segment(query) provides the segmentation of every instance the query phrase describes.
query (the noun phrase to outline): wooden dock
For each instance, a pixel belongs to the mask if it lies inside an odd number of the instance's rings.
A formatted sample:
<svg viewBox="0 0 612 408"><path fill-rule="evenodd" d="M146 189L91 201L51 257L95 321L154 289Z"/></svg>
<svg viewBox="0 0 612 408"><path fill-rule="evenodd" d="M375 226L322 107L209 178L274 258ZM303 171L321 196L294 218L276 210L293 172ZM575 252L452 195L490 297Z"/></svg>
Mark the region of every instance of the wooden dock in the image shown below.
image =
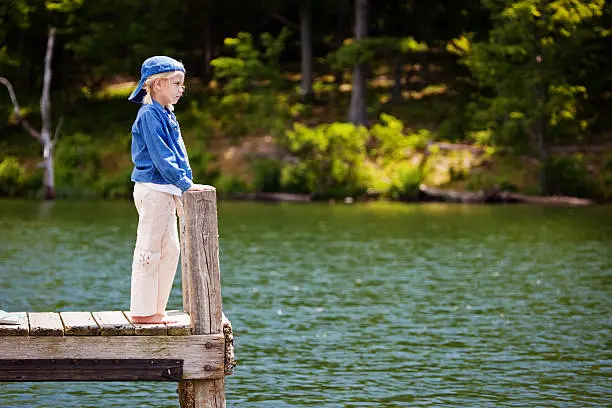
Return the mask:
<svg viewBox="0 0 612 408"><path fill-rule="evenodd" d="M232 373L234 364L230 348L226 357L225 344L231 345L231 323L225 319L224 334L192 335L189 315L179 311L168 313L178 321L172 324L132 324L124 311L103 311L102 312L12 313L21 320L19 325L0 325L0 347L2 359L0 366L0 381L178 381L194 379L216 379Z"/></svg>
<svg viewBox="0 0 612 408"><path fill-rule="evenodd" d="M19 319L18 325L0 325L0 381L178 381L181 408L225 408L224 376L232 373L235 365L231 322L222 313L219 263L218 256L218 232L215 191L185 193L183 200L185 213L181 220L183 292L183 311L168 312L178 322L170 324L133 324L125 311L112 311L20 312L11 314Z"/></svg>

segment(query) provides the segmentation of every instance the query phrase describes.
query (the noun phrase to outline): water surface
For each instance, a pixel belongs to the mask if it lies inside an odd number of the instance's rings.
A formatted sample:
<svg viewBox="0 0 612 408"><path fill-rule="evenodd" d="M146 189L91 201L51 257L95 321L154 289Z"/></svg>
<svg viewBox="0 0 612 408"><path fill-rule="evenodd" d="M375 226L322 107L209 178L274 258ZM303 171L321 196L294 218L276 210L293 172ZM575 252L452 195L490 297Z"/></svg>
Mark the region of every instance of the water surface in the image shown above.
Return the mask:
<svg viewBox="0 0 612 408"><path fill-rule="evenodd" d="M268 204L221 202L219 206L222 285L224 310L234 327L238 365L226 382L228 407L414 407L612 407L612 250L612 206L577 208L382 203L349 205L305 204ZM131 202L68 202L0 201L0 307L12 311L116 310L129 308L130 265L137 218ZM178 407L175 383L8 383L0 384L0 407ZM168 307L181 308L180 271Z"/></svg>

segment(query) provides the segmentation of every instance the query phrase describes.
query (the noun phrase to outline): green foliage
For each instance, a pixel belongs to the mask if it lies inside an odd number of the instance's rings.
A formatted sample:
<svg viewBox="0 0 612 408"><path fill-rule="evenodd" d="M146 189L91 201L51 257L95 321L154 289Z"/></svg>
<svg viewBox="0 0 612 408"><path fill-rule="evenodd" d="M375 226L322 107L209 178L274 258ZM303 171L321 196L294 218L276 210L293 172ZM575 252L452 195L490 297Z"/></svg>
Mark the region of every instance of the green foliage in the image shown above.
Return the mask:
<svg viewBox="0 0 612 408"><path fill-rule="evenodd" d="M72 135L67 135L63 138L62 142L58 144L55 150L56 176L56 181L58 185L76 185L93 189L94 185L99 179L101 164L101 159L100 152L92 142L91 136L78 132Z"/></svg>
<svg viewBox="0 0 612 408"><path fill-rule="evenodd" d="M30 15L34 10L34 6L25 1L20 1L2 2L0 5L0 69L3 65L8 66L18 66L21 62L16 52L11 52L6 44L6 38L10 33L10 28L15 27L22 30L28 27L30 23Z"/></svg>
<svg viewBox="0 0 612 408"><path fill-rule="evenodd" d="M346 69L351 68L358 63L362 63L387 58L391 56L396 57L397 55L429 51L428 45L423 42L419 42L412 37L368 37L359 41L347 41L338 49L329 53L322 61L329 64L334 69Z"/></svg>
<svg viewBox="0 0 612 408"><path fill-rule="evenodd" d="M271 161L253 162L254 189L343 195L368 189L399 197L410 191L432 163L419 166L404 161L406 152L422 151L434 137L427 130L408 130L403 123L416 127L425 123L441 140L474 143L489 150L533 153L538 146L536 125L542 120L545 146L608 142L599 132L609 130L612 60L606 56L611 44L612 6L602 0L510 0L407 2L382 1L370 10L371 36L359 42L349 39L352 2L311 3L316 22L311 33L314 58L329 54L313 66L316 101L308 107L298 103L299 41L292 37L277 16L297 17L296 2L271 1L261 4L231 0L225 2L164 0L111 2L74 0L13 0L0 3L0 72L13 82L24 115L38 111L48 26L57 27L52 88L54 123L59 115L69 118L56 149L57 189L64 195L95 194L111 197L129 195L129 127L138 108L125 102L144 58L154 54L169 54L184 62L188 72L188 92L178 111L196 180L215 180L208 170L211 157L206 151L209 139L271 134L285 141L284 133L297 120L313 124L334 121L348 106L350 70L357 62L367 61L374 75L367 102L369 113L388 112L369 131L364 152L354 153L351 144L329 135L335 150L323 161L329 172L322 171L311 157L320 145L296 154L296 162L287 166ZM39 145L25 137L14 138L17 127L6 91L0 92L0 157L14 156L28 165L39 158ZM502 176L468 176L463 168L451 166L449 172L456 184L499 185L505 182ZM405 64L398 74L406 99L392 106L387 103L395 65ZM40 188L41 169L24 176L23 189ZM222 177L225 191L247 188L243 181ZM441 83L439 93L409 90L417 75L428 91ZM461 66L438 46L455 37L446 50L460 57ZM569 166L546 164L556 171L568 172ZM346 71L337 79L329 67ZM335 163L344 163L357 168L350 171ZM240 33L234 38L223 40L229 33ZM209 72L208 59L215 58ZM260 34L266 30L280 35ZM430 158L438 155L432 147Z"/></svg>
<svg viewBox="0 0 612 408"><path fill-rule="evenodd" d="M433 137L430 131L426 129L421 129L414 133L406 135L404 132L404 125L402 121L390 115L382 113L380 117L380 122L372 126L370 133L374 140L375 147L371 149L371 154L377 159L378 163L383 165L402 160L406 155L409 150L424 150Z"/></svg>
<svg viewBox="0 0 612 408"><path fill-rule="evenodd" d="M0 195L12 197L13 196L20 193L24 186L26 179L26 173L24 167L19 162L17 158L12 156L7 156L0 163Z"/></svg>
<svg viewBox="0 0 612 408"><path fill-rule="evenodd" d="M250 166L252 167L254 176L253 187L254 190L260 192L278 192L282 190L280 182L282 167L282 162L276 159L253 159Z"/></svg>
<svg viewBox="0 0 612 408"><path fill-rule="evenodd" d="M95 2L87 2L79 0L62 0L48 3L48 7L54 7L57 15L59 11L65 15L58 28L65 39L65 48L80 62L86 64L87 72L83 72L76 67L71 68L75 74L96 86L107 77L121 73L128 73L132 75L139 75L139 68L144 59L153 55L165 54L181 57L178 51L181 35L177 27L181 27L181 2L173 0L152 0L145 3L138 0L123 0L120 6L114 2L99 1Z"/></svg>
<svg viewBox="0 0 612 408"><path fill-rule="evenodd" d="M450 181L461 181L466 179L468 175L468 170L464 168L460 167L451 166L449 169L449 173Z"/></svg>
<svg viewBox="0 0 612 408"><path fill-rule="evenodd" d="M285 82L281 74L279 63L280 55L290 34L289 30L284 28L276 38L267 33L263 33L260 38L263 50L259 51L253 41L251 34L242 32L235 38L226 38L225 44L233 54L232 56L215 58L211 63L214 69L214 80L221 85L221 96L213 100L213 105L226 131L231 134L238 135L249 133L271 133L277 136L287 128L289 119L296 107L287 97L279 92L284 86Z"/></svg>
<svg viewBox="0 0 612 408"><path fill-rule="evenodd" d="M230 196L235 193L239 193L247 191L248 187L246 182L239 178L233 176L221 174L210 184L214 185L220 198L226 198Z"/></svg>
<svg viewBox="0 0 612 408"><path fill-rule="evenodd" d="M281 179L281 185L288 188L303 183L310 194L323 197L343 197L363 194L367 189L366 173L362 170L366 159L366 143L368 139L367 129L348 123L321 124L312 129L300 124L295 124L293 130L285 133L284 144L287 150L299 158L297 163L285 165L282 170Z"/></svg>
<svg viewBox="0 0 612 408"><path fill-rule="evenodd" d="M131 175L132 169L128 168L115 175L105 174L101 176L93 185L93 190L86 189L81 189L81 191L85 191L92 195L100 196L108 199L131 198L134 184L131 180Z"/></svg>
<svg viewBox="0 0 612 408"><path fill-rule="evenodd" d="M133 184L130 179L132 166L122 167L117 163L113 163L120 154L115 151L116 147L111 145L103 145L94 141L91 135L77 132L73 134L64 135L55 150L55 167L57 196L62 197L92 197L97 196L107 198L127 198L131 196Z"/></svg>
<svg viewBox="0 0 612 408"><path fill-rule="evenodd" d="M406 134L403 122L390 115L382 114L380 123L375 124L370 130L350 123L340 123L324 124L310 128L300 124L295 125L293 131L288 131L283 141L286 149L296 156L296 162L284 165L281 171L281 187L286 191L312 194L318 197L338 197L362 195L368 192L396 198L409 199L415 198L420 184L423 182L426 170L420 163L406 160L409 153L425 149L432 138L431 132L424 130Z"/></svg>
<svg viewBox="0 0 612 408"><path fill-rule="evenodd" d="M589 197L596 197L599 193L598 188L587 166L585 158L582 154L577 154L570 156L563 156L551 157L545 164L545 171L546 189L544 193L554 195L562 195L591 198Z"/></svg>
<svg viewBox="0 0 612 408"><path fill-rule="evenodd" d="M59 0L55 1L51 0L46 0L45 3L47 10L51 11L55 11L67 13L73 12L81 6L83 5L84 0Z"/></svg>
<svg viewBox="0 0 612 408"><path fill-rule="evenodd" d="M612 199L612 155L607 155L604 159L602 167L602 175L601 173L602 181L602 187L604 199Z"/></svg>
<svg viewBox="0 0 612 408"><path fill-rule="evenodd" d="M485 92L472 105L472 127L476 130L492 130L497 143L524 147L535 144L534 126L541 117L546 124L545 131L549 143L557 139L574 138L586 128L586 122L579 117L579 101L587 97L587 89L581 82L584 78L566 69L574 63L588 42L602 35L603 31L592 28L603 12L605 1L550 1L546 0L502 1L486 1L482 2L490 9L495 25L486 41L476 41L469 35L456 39L448 45L447 50L460 55L462 61L470 70L478 84Z"/></svg>
<svg viewBox="0 0 612 408"><path fill-rule="evenodd" d="M419 187L422 183L424 179L424 176L422 167L407 161L402 161L391 166L388 170L392 175L392 182L388 194L392 199L413 200L418 197Z"/></svg>
<svg viewBox="0 0 612 408"><path fill-rule="evenodd" d="M204 180L207 180L209 176L208 168L210 163L213 158L211 154L209 153L203 148L198 149L194 148L189 148L189 160L193 175L193 180L198 183L207 184Z"/></svg>
<svg viewBox="0 0 612 408"><path fill-rule="evenodd" d="M508 175L503 175L491 174L488 172L480 171L466 176L467 180L466 187L467 191L491 191L495 189L498 189L502 191L516 192L518 189L517 185L510 180Z"/></svg>
<svg viewBox="0 0 612 408"><path fill-rule="evenodd" d="M219 57L210 62L214 69L215 79L225 81L224 90L228 93L244 92L250 90L256 80L272 87L277 87L282 84L282 79L279 64L280 55L284 49L287 40L291 33L287 28L283 28L276 39L268 33L262 33L260 39L263 48L262 52L256 48L250 33L240 32L236 38L226 38L224 43L234 55L230 57Z"/></svg>

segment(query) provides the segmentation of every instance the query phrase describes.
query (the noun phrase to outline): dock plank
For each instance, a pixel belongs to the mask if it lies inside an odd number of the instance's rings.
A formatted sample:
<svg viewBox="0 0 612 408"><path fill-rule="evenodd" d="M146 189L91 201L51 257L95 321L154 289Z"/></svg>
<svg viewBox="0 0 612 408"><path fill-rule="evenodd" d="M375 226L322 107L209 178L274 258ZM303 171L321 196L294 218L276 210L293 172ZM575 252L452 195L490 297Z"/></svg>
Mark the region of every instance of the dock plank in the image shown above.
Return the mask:
<svg viewBox="0 0 612 408"><path fill-rule="evenodd" d="M182 380L183 374L183 360L175 359L125 359L121 360L113 359L2 359L0 366L0 381L12 382L17 381L22 382L45 381L51 380L56 381L169 381L177 382Z"/></svg>
<svg viewBox="0 0 612 408"><path fill-rule="evenodd" d="M162 323L156 324L149 324L137 323L131 322L135 330L135 335L167 335L167 329L166 325ZM130 311L124 311L123 313L127 320L130 320Z"/></svg>
<svg viewBox="0 0 612 408"><path fill-rule="evenodd" d="M29 325L30 330L29 331L30 336L63 336L64 332L64 328L58 313L50 312L35 312L33 313L28 313Z"/></svg>
<svg viewBox="0 0 612 408"><path fill-rule="evenodd" d="M64 329L65 335L99 335L100 329L90 312L68 311L70 312L61 312L60 316L64 325Z"/></svg>
<svg viewBox="0 0 612 408"><path fill-rule="evenodd" d="M29 325L27 316L27 312L14 312L9 314L17 319L21 322L17 325L6 325L0 324L0 336L27 336L29 333Z"/></svg>
<svg viewBox="0 0 612 408"><path fill-rule="evenodd" d="M222 334L209 334L207 335L172 336L76 336L36 337L32 336L18 337L0 337L0 348L3 360L29 360L70 359L75 360L86 359L90 360L101 359L123 360L130 359L172 359L183 360L183 379L209 379L224 378L224 347L225 341ZM53 381L52 377L47 381Z"/></svg>
<svg viewBox="0 0 612 408"><path fill-rule="evenodd" d="M104 336L113 336L134 335L135 331L134 327L121 311L102 311L100 312L92 312L92 315L100 328L100 334Z"/></svg>
<svg viewBox="0 0 612 408"><path fill-rule="evenodd" d="M176 310L166 312L168 316L177 321L173 323L166 323L167 329L167 334L171 336L176 336L191 335L191 326L190 328L191 321L190 316L186 313L182 311Z"/></svg>

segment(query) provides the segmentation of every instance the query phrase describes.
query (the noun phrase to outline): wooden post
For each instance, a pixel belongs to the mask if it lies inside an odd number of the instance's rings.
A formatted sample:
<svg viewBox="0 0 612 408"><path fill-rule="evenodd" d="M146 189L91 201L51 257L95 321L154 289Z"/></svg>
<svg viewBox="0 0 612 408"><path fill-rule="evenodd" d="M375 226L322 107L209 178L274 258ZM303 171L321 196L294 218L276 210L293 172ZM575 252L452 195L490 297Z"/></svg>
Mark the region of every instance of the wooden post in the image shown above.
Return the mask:
<svg viewBox="0 0 612 408"><path fill-rule="evenodd" d="M223 332L219 258L218 226L216 202L216 190L188 192L183 195L184 216L181 224L182 256L184 303L187 307L186 311L190 314L192 334L218 334ZM224 378L211 380L199 380L179 383L179 395L182 408L225 408L225 401Z"/></svg>

